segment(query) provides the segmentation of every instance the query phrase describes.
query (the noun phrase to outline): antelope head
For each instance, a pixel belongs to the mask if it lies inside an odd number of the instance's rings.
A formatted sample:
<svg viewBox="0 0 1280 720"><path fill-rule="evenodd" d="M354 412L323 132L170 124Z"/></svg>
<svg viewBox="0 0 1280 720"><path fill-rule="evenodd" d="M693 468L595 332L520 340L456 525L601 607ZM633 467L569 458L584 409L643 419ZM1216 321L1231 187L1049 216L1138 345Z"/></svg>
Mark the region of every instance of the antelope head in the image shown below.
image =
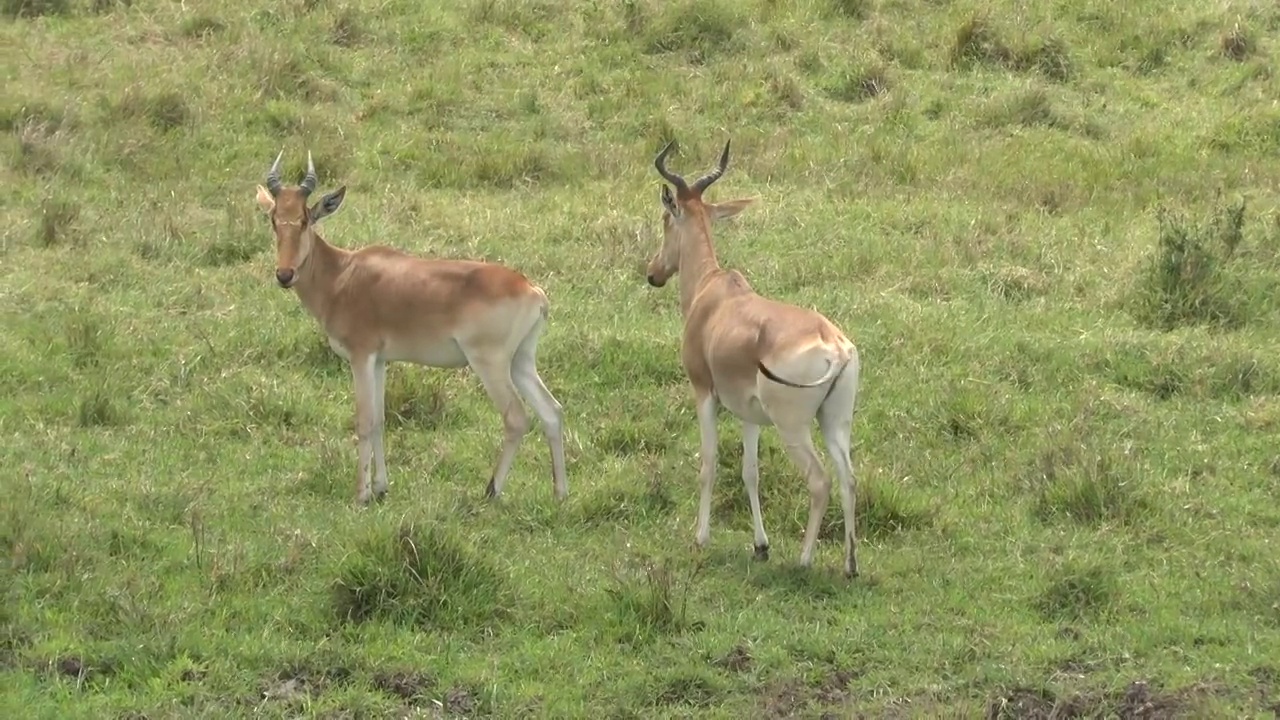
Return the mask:
<svg viewBox="0 0 1280 720"><path fill-rule="evenodd" d="M726 142L717 167L690 184L683 177L668 170L665 161L676 143L672 139L655 158L655 168L667 182L661 184L663 239L661 247L648 265L647 280L651 286L662 287L679 269L682 248L685 243L710 241L711 222L736 215L752 203L755 199L741 199L719 203L706 203L702 198L704 191L720 178L728 168L730 141Z"/></svg>
<svg viewBox="0 0 1280 720"><path fill-rule="evenodd" d="M280 178L281 162L283 154L282 150L267 173L265 184L257 186L257 203L270 219L277 247L276 279L282 288L293 287L311 251L315 239L314 228L316 223L338 210L344 199L345 185L326 195L308 209L306 202L318 183L310 151L307 160L307 172L300 184L295 186L284 186Z"/></svg>

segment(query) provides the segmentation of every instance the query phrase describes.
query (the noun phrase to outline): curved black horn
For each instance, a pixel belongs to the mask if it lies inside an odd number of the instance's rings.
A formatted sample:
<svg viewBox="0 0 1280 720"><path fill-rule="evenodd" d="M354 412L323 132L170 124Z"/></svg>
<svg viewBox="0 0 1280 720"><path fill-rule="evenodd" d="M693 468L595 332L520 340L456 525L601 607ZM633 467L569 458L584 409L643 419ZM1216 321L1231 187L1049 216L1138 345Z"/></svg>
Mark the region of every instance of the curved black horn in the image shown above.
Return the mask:
<svg viewBox="0 0 1280 720"><path fill-rule="evenodd" d="M307 171L306 175L299 186L305 197L313 192L317 183L317 177L310 150L308 151L307 164Z"/></svg>
<svg viewBox="0 0 1280 720"><path fill-rule="evenodd" d="M266 178L266 186L273 197L277 195L282 188L282 184L280 178L280 165L283 154L283 150L281 150L270 169Z"/></svg>
<svg viewBox="0 0 1280 720"><path fill-rule="evenodd" d="M692 186L692 191L700 193L706 189L723 175L727 168L731 141L727 141L718 164L717 168L708 174L698 179Z"/></svg>
<svg viewBox="0 0 1280 720"><path fill-rule="evenodd" d="M682 177L667 170L666 165L666 158L675 145L675 140L673 139L660 151L655 160L655 166L659 173L668 181L681 190L688 190L688 186Z"/></svg>

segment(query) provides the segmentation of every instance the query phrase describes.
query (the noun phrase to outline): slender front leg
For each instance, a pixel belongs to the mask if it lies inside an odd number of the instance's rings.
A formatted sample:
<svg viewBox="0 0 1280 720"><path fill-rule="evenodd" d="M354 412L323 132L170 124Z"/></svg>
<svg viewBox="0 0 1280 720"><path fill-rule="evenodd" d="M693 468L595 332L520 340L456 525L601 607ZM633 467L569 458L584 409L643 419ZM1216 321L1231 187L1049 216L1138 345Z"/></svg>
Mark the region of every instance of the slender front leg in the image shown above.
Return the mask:
<svg viewBox="0 0 1280 720"><path fill-rule="evenodd" d="M350 362L353 376L356 404L356 425L358 452L358 469L356 501L359 505L367 505L371 497L370 481L373 450L373 439L376 432L375 411L375 392L377 388L375 365L375 358L372 354L364 355L357 355L353 353Z"/></svg>
<svg viewBox="0 0 1280 720"><path fill-rule="evenodd" d="M717 434L716 419L718 401L712 392L701 392L696 401L696 409L700 431L700 497L695 540L699 548L705 547L709 539L709 529L713 487L717 462L718 439Z"/></svg>
<svg viewBox="0 0 1280 720"><path fill-rule="evenodd" d="M375 429L373 435L374 476L373 485L373 496L380 500L385 497L388 489L388 477L384 449L385 411L385 396L387 365L386 361L379 357L374 361L374 377L375 381L374 396L374 413Z"/></svg>
<svg viewBox="0 0 1280 720"><path fill-rule="evenodd" d="M764 527L758 489L759 483L759 471L758 446L761 433L761 426L744 422L742 433L743 452L742 477L748 497L753 521L755 558L766 562L769 557L769 542Z"/></svg>

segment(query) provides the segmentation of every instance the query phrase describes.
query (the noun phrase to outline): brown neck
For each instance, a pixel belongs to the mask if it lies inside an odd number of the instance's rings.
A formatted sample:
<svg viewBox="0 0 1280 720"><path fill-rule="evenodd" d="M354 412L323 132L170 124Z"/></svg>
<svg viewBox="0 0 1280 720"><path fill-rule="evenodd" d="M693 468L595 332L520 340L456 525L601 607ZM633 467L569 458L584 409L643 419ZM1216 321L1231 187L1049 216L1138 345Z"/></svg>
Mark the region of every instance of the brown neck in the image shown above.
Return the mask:
<svg viewBox="0 0 1280 720"><path fill-rule="evenodd" d="M689 211L697 213L688 220L692 226L682 241L680 251L680 295L682 316L688 316L694 298L707 277L720 269L712 241L710 220L705 211L700 208Z"/></svg>
<svg viewBox="0 0 1280 720"><path fill-rule="evenodd" d="M314 230L311 250L298 270L298 278L293 287L305 308L323 325L327 316L334 288L339 277L346 268L350 255L348 251L330 245Z"/></svg>

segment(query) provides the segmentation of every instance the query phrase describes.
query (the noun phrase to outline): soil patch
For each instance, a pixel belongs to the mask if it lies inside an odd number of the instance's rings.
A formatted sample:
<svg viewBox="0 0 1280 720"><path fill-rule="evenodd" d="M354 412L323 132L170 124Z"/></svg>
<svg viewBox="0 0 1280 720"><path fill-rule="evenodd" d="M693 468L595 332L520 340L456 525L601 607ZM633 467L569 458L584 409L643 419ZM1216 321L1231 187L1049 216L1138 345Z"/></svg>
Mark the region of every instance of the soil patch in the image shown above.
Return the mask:
<svg viewBox="0 0 1280 720"><path fill-rule="evenodd" d="M1002 694L988 702L986 716L988 720L1064 720L1070 718L1119 718L1123 720L1161 720L1185 717L1199 699L1212 691L1208 686L1194 686L1181 690L1169 692L1154 688L1146 681L1138 680L1131 683L1121 692L1098 694L1075 694L1064 697L1057 697L1047 690L1040 689L1018 688Z"/></svg>
<svg viewBox="0 0 1280 720"><path fill-rule="evenodd" d="M427 675L405 671L381 672L375 674L372 679L372 684L374 688L382 692L402 699L414 705L419 704L426 700L427 696L434 684L434 680Z"/></svg>

